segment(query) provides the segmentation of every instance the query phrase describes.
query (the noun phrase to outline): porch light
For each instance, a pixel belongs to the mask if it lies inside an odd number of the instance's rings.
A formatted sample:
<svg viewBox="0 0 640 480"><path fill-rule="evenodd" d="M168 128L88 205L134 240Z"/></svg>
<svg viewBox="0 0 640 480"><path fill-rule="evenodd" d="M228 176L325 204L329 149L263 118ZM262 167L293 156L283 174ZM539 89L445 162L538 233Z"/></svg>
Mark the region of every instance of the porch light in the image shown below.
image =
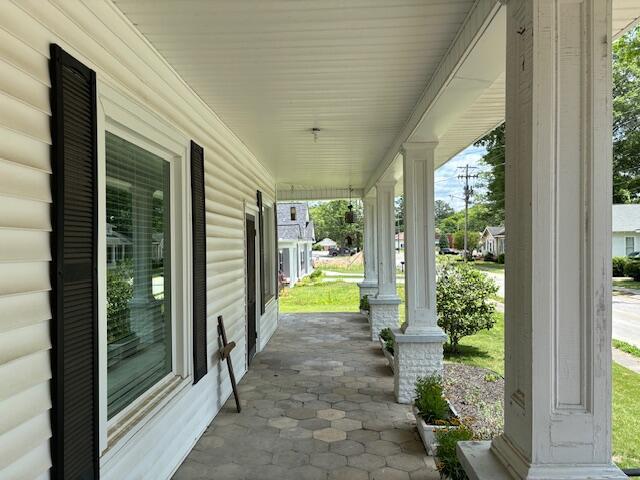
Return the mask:
<svg viewBox="0 0 640 480"><path fill-rule="evenodd" d="M344 219L345 223L350 224L356 223L355 222L355 212L353 212L353 207L351 199L352 188L349 185L349 203L347 212L345 212Z"/></svg>
<svg viewBox="0 0 640 480"><path fill-rule="evenodd" d="M291 221L296 221L296 207L292 206L291 208L290 206L290 217Z"/></svg>

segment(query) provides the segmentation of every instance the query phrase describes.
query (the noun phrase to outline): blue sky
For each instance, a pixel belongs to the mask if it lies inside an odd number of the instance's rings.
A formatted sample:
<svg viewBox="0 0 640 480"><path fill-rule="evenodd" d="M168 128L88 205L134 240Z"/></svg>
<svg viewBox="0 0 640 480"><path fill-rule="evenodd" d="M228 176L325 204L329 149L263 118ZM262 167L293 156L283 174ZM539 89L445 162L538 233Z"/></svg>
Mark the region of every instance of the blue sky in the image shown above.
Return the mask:
<svg viewBox="0 0 640 480"><path fill-rule="evenodd" d="M473 167L477 168L476 173L489 170L480 160L487 151L482 147L470 146L436 170L435 175L435 196L436 200L442 200L450 204L456 210L461 210L464 206L464 201L460 198L463 194L463 181L456 177L463 172L457 167L463 167L468 164ZM481 191L481 189L476 188L476 192ZM452 198L453 195L457 196Z"/></svg>

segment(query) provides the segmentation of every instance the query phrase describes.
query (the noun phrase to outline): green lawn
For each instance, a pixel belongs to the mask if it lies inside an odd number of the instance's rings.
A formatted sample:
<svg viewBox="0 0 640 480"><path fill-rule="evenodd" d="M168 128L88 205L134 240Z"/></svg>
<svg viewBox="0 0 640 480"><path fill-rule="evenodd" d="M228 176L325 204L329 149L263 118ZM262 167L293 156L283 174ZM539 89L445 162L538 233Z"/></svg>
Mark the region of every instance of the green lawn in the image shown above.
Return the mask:
<svg viewBox="0 0 640 480"><path fill-rule="evenodd" d="M640 357L640 348L626 342L620 340L612 339L613 346L617 349L625 352L636 357Z"/></svg>
<svg viewBox="0 0 640 480"><path fill-rule="evenodd" d="M624 279L626 280L614 280L613 282L613 286L616 287L622 287L632 289L636 289L640 290L640 282L629 279Z"/></svg>
<svg viewBox="0 0 640 480"><path fill-rule="evenodd" d="M640 375L614 363L613 368L613 458L620 467L627 468L640 466L640 418L638 414L640 410ZM355 283L337 282L322 283L309 281L306 285L297 286L292 289L286 289L280 297L280 312L316 312L320 311L339 312L354 312L358 310L359 289ZM463 338L460 343L460 353L454 356L450 354L445 355L446 361L468 364L488 368L502 375L504 374L504 314L496 312L496 324L490 331L483 331L475 335ZM400 306L400 321L404 320L405 311L403 302ZM397 290L400 297L404 299L404 286L400 285Z"/></svg>
<svg viewBox="0 0 640 480"><path fill-rule="evenodd" d="M495 262L489 262L481 260L476 260L478 261L471 262L470 261L471 265L480 270L488 271L492 271L498 273L504 273L504 264L499 264Z"/></svg>
<svg viewBox="0 0 640 480"><path fill-rule="evenodd" d="M353 273L364 274L364 266L361 262L357 264L353 264L348 266L342 265L324 264L320 264L317 268L324 271L329 271L343 273Z"/></svg>

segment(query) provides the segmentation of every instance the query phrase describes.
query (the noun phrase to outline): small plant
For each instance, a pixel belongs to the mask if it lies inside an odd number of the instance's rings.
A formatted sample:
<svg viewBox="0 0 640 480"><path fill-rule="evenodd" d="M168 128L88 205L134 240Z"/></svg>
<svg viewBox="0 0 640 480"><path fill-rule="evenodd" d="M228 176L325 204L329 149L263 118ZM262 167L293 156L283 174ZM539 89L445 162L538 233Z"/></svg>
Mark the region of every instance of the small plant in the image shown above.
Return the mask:
<svg viewBox="0 0 640 480"><path fill-rule="evenodd" d="M449 424L453 420L448 402L443 396L443 388L441 378L437 375L431 375L431 376L419 378L416 383L415 390L416 395L415 404L419 414L428 425L443 424Z"/></svg>
<svg viewBox="0 0 640 480"><path fill-rule="evenodd" d="M460 339L466 336L475 334L483 329L491 329L495 323L495 305L490 298L497 293L498 289L494 281L469 265L460 263L442 263L437 266L436 298L439 319L438 324L447 334L449 338L449 348L452 353L457 353Z"/></svg>
<svg viewBox="0 0 640 480"><path fill-rule="evenodd" d="M365 311L370 311L370 306L369 301L368 299L369 295L364 295L360 300L360 307L359 305L360 310Z"/></svg>
<svg viewBox="0 0 640 480"><path fill-rule="evenodd" d="M457 456L457 443L461 441L467 441L472 440L474 436L472 432L468 427L462 425L457 428L451 428L438 430L435 434L438 446L436 450L437 460L437 468L441 477L453 480L467 480L468 478Z"/></svg>
<svg viewBox="0 0 640 480"><path fill-rule="evenodd" d="M324 272L320 269L315 269L309 276L310 279L314 281L318 280L322 277L323 273Z"/></svg>
<svg viewBox="0 0 640 480"><path fill-rule="evenodd" d="M501 379L500 375L499 375L496 373L490 372L485 374L484 379L485 382L493 383Z"/></svg>
<svg viewBox="0 0 640 480"><path fill-rule="evenodd" d="M384 342L384 347L387 351L393 355L394 353L395 341L392 332L390 328L385 328L380 331L379 335Z"/></svg>
<svg viewBox="0 0 640 480"><path fill-rule="evenodd" d="M498 255L497 259L497 263L500 264L504 264L505 262L505 255L506 254L502 253Z"/></svg>
<svg viewBox="0 0 640 480"><path fill-rule="evenodd" d="M612 277L625 277L625 268L628 261L627 257L623 257L617 256L619 257L613 257L612 262Z"/></svg>
<svg viewBox="0 0 640 480"><path fill-rule="evenodd" d="M640 261L636 260L629 260L626 264L624 268L624 275L633 278L634 281L640 281Z"/></svg>

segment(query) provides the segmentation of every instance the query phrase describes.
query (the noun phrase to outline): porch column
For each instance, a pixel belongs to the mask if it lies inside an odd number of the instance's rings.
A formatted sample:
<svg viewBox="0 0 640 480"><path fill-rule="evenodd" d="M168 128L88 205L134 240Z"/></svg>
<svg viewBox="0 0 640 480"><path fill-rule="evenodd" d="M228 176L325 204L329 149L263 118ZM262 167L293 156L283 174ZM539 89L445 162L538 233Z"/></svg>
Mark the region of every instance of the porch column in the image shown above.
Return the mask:
<svg viewBox="0 0 640 480"><path fill-rule="evenodd" d="M398 306L402 300L397 296L396 285L396 272L394 243L395 231L395 205L394 201L395 181L391 180L382 180L376 184L376 232L378 287L376 296L369 299L370 309L370 328L372 340L376 341L381 330L385 328L396 328L398 324Z"/></svg>
<svg viewBox="0 0 640 480"><path fill-rule="evenodd" d="M434 182L434 153L437 143L433 142L414 142L403 144L403 173L405 208L405 281L406 321L401 330L397 328L393 330L395 340L394 363L394 385L396 400L400 403L411 403L414 398L415 383L418 377L442 373L443 361L443 352L442 345L447 337L437 324L435 259Z"/></svg>
<svg viewBox="0 0 640 480"><path fill-rule="evenodd" d="M506 253L505 404L505 433L493 440L490 448L497 465L517 479L626 479L611 459L611 188L612 177L611 46L611 0L509 0L507 4L506 146L506 228L509 249ZM459 446L469 478L503 478L479 468L478 459L490 460L487 444L465 444Z"/></svg>
<svg viewBox="0 0 640 480"><path fill-rule="evenodd" d="M363 251L364 259L364 281L358 284L360 291L360 298L367 295L371 298L377 294L378 278L377 279L376 224L376 199L373 195L363 198L364 222L364 247Z"/></svg>

